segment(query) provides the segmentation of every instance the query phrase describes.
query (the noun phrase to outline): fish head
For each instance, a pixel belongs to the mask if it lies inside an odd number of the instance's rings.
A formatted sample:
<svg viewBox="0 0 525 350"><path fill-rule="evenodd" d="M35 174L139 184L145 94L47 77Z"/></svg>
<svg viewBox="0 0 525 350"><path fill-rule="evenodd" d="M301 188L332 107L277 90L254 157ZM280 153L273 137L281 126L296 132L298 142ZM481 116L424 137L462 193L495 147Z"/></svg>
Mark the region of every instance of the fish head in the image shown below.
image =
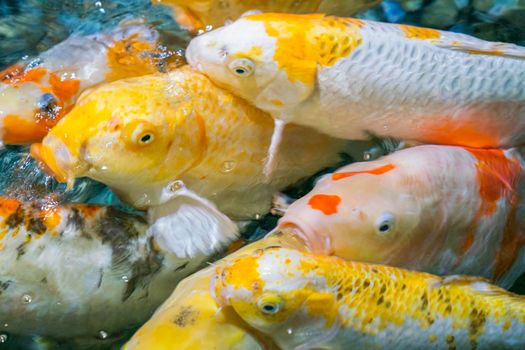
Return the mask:
<svg viewBox="0 0 525 350"><path fill-rule="evenodd" d="M299 345L313 342L332 333L338 327L336 298L329 287L313 256L292 249L276 248L268 248L249 255L241 256L225 267L217 268L216 275L212 280L211 291L220 306L231 306L244 321L257 330L271 337L274 342L282 348L295 348Z"/></svg>
<svg viewBox="0 0 525 350"><path fill-rule="evenodd" d="M2 133L1 137L4 144L26 144L40 141L48 132L71 107L71 99L75 97L79 88L79 80L66 77L60 77L55 73L41 66L30 68L15 64L0 73L0 116Z"/></svg>
<svg viewBox="0 0 525 350"><path fill-rule="evenodd" d="M44 139L42 143L33 145L32 154L46 165L59 181L71 183L75 178L86 176L99 181L115 189L117 193L138 193L151 186L167 184L190 168L203 155L205 144L202 119L191 111L191 102L184 96L177 96L172 87L177 86L177 93L184 94L187 90L175 80L169 80L166 76L154 75L121 80L95 88L83 94L74 109L58 123ZM138 207L144 207L132 199L131 202Z"/></svg>
<svg viewBox="0 0 525 350"><path fill-rule="evenodd" d="M426 189L426 184L417 179L410 179L394 164L381 161L374 163L355 163L325 176L319 181L311 192L291 205L279 223L279 230L284 231L289 230L302 237L308 244L311 250L317 253L337 255L346 259L369 262L395 263L408 258L410 252L430 236L434 219L427 211L429 204L425 192L419 189ZM420 219L426 217L425 221Z"/></svg>
<svg viewBox="0 0 525 350"><path fill-rule="evenodd" d="M191 41L186 53L187 60L192 66L206 74L218 85L247 100L261 109L271 113L285 115L286 110L294 107L309 97L314 90L317 64L313 56L306 52L310 50L308 45L305 45L304 29L308 16L277 14L257 14L245 16L228 25L198 36Z"/></svg>

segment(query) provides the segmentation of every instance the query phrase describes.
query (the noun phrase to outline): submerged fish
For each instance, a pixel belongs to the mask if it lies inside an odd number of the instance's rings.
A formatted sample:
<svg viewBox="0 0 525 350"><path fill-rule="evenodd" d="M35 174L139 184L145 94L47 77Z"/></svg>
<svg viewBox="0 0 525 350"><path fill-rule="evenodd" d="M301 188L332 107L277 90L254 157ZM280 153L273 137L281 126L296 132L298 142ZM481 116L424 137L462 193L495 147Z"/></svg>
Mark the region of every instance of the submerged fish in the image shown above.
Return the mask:
<svg viewBox="0 0 525 350"><path fill-rule="evenodd" d="M150 320L143 325L128 342L123 349L128 350L170 350L174 349L181 350L247 350L275 350L279 349L268 337L256 331L246 323L230 308L219 308L214 298L210 292L210 281L215 274L216 267L225 266L239 257L246 256L264 248L276 246L283 246L295 249L303 249L304 243L293 235L276 233L268 236L237 251L208 267L180 282L173 293L155 313Z"/></svg>
<svg viewBox="0 0 525 350"><path fill-rule="evenodd" d="M525 48L510 44L483 41L466 35L424 28L320 15L258 14L244 17L227 26L192 39L186 53L189 63L206 74L216 83L271 114L276 124L266 171L271 174L272 163L280 142L283 124L290 123L304 125L336 137L358 140L367 138L373 135L420 142L458 145L482 148L512 147L525 143Z"/></svg>
<svg viewBox="0 0 525 350"><path fill-rule="evenodd" d="M200 237L199 228L194 226L193 237L187 232L180 232L160 224L160 216L148 221L142 214L130 214L109 206L81 205L69 205L41 202L23 202L0 196L0 322L3 333L14 335L30 335L50 337L57 339L86 338L97 339L101 331L110 336L143 323L166 298L181 279L197 270L215 254L221 253L224 247L235 238L235 227L230 233L225 229L222 237ZM176 215L177 219L196 213L186 209L189 203L185 202ZM214 224L201 216L202 225L209 227Z"/></svg>
<svg viewBox="0 0 525 350"><path fill-rule="evenodd" d="M110 32L86 36L73 35L28 63L15 64L0 73L0 100L1 140L6 144L24 144L41 140L47 133L73 106L80 93L87 88L103 82L112 81L126 77L143 75L159 71L166 62L168 54L159 47L159 34L145 25L122 26Z"/></svg>
<svg viewBox="0 0 525 350"><path fill-rule="evenodd" d="M336 14L342 16L349 16L354 14L361 10L374 6L380 2L376 0L269 0L188 0L152 0L152 3L158 3L172 7L178 23L193 31L210 26L215 27L224 25L225 21L231 20L235 20L248 11L258 10L266 12L311 13L319 13Z"/></svg>
<svg viewBox="0 0 525 350"><path fill-rule="evenodd" d="M212 288L220 305L225 307L231 305L243 320L273 340L283 349L409 349L525 349L525 299L474 277L461 276L439 277L433 275L390 267L345 261L339 258L303 253L293 249L271 249L238 259L225 268L218 268Z"/></svg>
<svg viewBox="0 0 525 350"><path fill-rule="evenodd" d="M516 149L506 151L462 148L454 146L435 146L429 145L409 148L370 162L352 163L320 179L312 191L292 204L278 224L278 230L290 230L296 235L303 236L313 252L338 256L351 260L391 265L439 274L464 274L485 276L508 288L525 270L525 163Z"/></svg>
<svg viewBox="0 0 525 350"><path fill-rule="evenodd" d="M169 73L126 79L100 86L83 95L73 110L55 126L41 144L32 146L32 154L44 161L59 180L71 182L76 177L87 176L108 185L133 206L143 208L163 203L165 194L188 190L215 203L222 212L237 219L251 218L269 211L273 193L322 168L338 162L340 152L347 150L349 145L346 141L333 139L302 127L293 126L287 129L283 151L272 178L269 182L262 173L266 152L271 136L271 118L265 113L251 106L244 101L217 87L203 75L186 67Z"/></svg>

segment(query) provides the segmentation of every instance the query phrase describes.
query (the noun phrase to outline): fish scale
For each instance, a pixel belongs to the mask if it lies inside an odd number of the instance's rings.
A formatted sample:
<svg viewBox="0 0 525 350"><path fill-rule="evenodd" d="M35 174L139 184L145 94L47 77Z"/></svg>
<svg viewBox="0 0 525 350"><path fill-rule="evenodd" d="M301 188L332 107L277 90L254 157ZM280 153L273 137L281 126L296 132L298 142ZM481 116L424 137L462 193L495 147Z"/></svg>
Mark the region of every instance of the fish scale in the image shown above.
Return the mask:
<svg viewBox="0 0 525 350"><path fill-rule="evenodd" d="M265 173L270 175L275 166L284 123L293 123L308 126L331 136L348 139L368 139L372 135L419 142L486 148L506 148L519 146L525 142L525 48L510 44L484 41L465 35L431 29L346 18L325 16L321 14L301 15L266 13L246 16L227 26L206 33L192 40L186 52L187 62L207 75L216 83L271 114L276 122Z"/></svg>
<svg viewBox="0 0 525 350"><path fill-rule="evenodd" d="M221 305L230 304L244 320L270 337L283 348L309 349L319 347L325 349L387 349L521 349L525 346L525 305L523 297L513 294L474 277L452 276L443 278L433 275L384 266L345 261L338 258L305 253L283 248L269 248L246 257L241 257L217 272L216 294ZM273 315L265 315L257 311L256 306L268 298L281 301L283 306ZM325 311L318 314L309 313L321 297ZM255 274L249 278L254 284L245 283L246 275L241 272L254 269ZM330 339L314 338L324 333L333 333ZM297 305L291 297L298 295L302 298ZM275 331L275 326L285 330L289 327L290 331ZM312 319L321 319L320 323L313 323ZM331 322L334 312L337 318ZM305 332L308 323L310 333ZM318 327L313 330L312 323Z"/></svg>

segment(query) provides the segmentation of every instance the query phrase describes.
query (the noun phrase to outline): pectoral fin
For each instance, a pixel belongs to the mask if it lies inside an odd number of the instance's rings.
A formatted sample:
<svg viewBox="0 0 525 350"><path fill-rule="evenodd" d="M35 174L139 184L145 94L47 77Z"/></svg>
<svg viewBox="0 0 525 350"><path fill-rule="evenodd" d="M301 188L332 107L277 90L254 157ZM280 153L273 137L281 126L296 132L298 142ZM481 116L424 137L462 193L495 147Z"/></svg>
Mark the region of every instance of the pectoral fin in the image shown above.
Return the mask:
<svg viewBox="0 0 525 350"><path fill-rule="evenodd" d="M213 203L186 188L182 188L171 194L162 193L163 203L157 206L151 207L148 212L150 226L148 233L153 237L160 248L181 258L190 258L200 255L209 256L222 250L239 237L239 233L237 225L223 213L219 211ZM171 191L167 188L165 192Z"/></svg>

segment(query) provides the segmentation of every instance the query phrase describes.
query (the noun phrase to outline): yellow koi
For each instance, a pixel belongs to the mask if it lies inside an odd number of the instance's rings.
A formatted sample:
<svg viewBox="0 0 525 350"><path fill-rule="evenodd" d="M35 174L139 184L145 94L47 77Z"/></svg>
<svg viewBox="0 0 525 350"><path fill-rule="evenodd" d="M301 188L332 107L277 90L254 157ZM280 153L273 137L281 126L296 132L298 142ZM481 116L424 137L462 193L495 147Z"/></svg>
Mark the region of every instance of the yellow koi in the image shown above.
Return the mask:
<svg viewBox="0 0 525 350"><path fill-rule="evenodd" d="M32 154L42 160L60 180L70 182L76 177L87 176L108 185L135 207L144 208L163 203L167 194L172 195L188 190L214 203L220 211L237 219L250 218L269 211L273 193L324 167L337 162L339 153L348 149L348 142L330 138L302 127L292 126L286 132L287 138L274 177L268 182L262 171L266 154L265 148L270 144L272 120L268 115L216 86L203 75L186 66L168 73L126 79L100 86L83 95L73 110L54 127L42 143L32 147Z"/></svg>
<svg viewBox="0 0 525 350"><path fill-rule="evenodd" d="M212 290L219 304L225 308L231 306L244 321L274 341L282 349L403 349L523 349L525 345L525 299L490 284L484 280L465 276L442 277L385 266L343 261L339 258L311 254L283 248L271 248L235 260L228 266L218 268L212 283Z"/></svg>

